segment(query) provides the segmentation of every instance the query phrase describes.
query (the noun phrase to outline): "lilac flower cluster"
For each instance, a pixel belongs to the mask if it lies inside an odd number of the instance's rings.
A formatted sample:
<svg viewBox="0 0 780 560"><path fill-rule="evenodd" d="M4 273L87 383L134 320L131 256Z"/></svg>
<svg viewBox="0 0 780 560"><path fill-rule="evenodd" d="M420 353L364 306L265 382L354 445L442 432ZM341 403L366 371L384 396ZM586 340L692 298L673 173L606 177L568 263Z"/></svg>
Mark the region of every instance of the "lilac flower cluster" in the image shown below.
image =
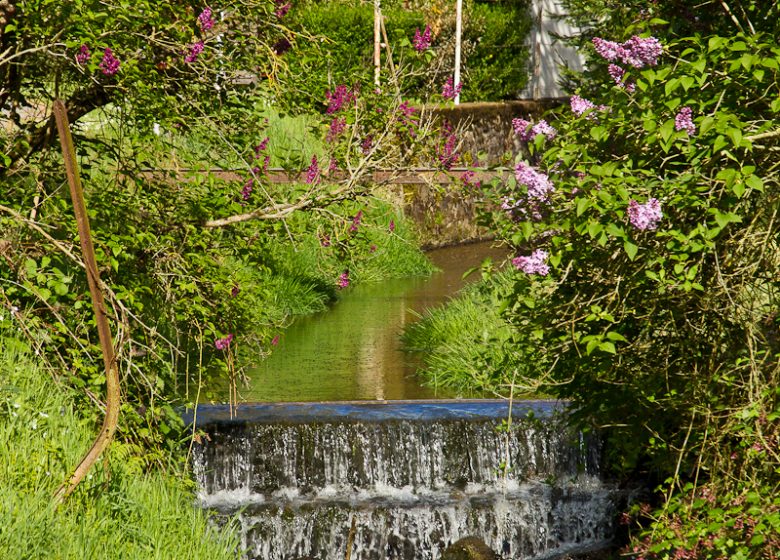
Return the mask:
<svg viewBox="0 0 780 560"><path fill-rule="evenodd" d="M86 44L82 44L79 49L79 51L76 55L76 60L79 65L83 65L90 59L91 55L90 50Z"/></svg>
<svg viewBox="0 0 780 560"><path fill-rule="evenodd" d="M627 41L621 44L595 37L592 41L596 51L600 56L610 62L618 60L636 68L642 68L646 66L655 66L663 52L663 48L659 40L653 37L643 38L637 36L633 36Z"/></svg>
<svg viewBox="0 0 780 560"><path fill-rule="evenodd" d="M391 219L388 226L388 230L391 234L392 233L394 232L396 227L395 223L393 219Z"/></svg>
<svg viewBox="0 0 780 560"><path fill-rule="evenodd" d="M118 70L120 66L119 60L114 57L113 53L111 48L106 47L102 58L99 67L102 73L107 76L113 76Z"/></svg>
<svg viewBox="0 0 780 560"><path fill-rule="evenodd" d="M331 157L329 161L329 163L327 171L328 175L333 173L339 169L338 161L335 157Z"/></svg>
<svg viewBox="0 0 780 560"><path fill-rule="evenodd" d="M350 231L351 233L355 233L358 231L362 218L363 213L360 209L357 214L353 217L352 223L350 227Z"/></svg>
<svg viewBox="0 0 780 560"><path fill-rule="evenodd" d="M413 42L414 47L417 52L422 52L426 50L430 47L431 43L431 29L429 25L427 25L424 31L421 35L419 28L416 29L414 37Z"/></svg>
<svg viewBox="0 0 780 560"><path fill-rule="evenodd" d="M637 229L642 230L653 230L657 229L659 223L663 216L660 203L657 199L651 198L644 204L640 204L636 201L632 199L629 201L628 214L630 224Z"/></svg>
<svg viewBox="0 0 780 560"><path fill-rule="evenodd" d="M474 181L476 174L474 171L468 170L462 174L461 179L462 182L465 187L470 187L476 189L481 189L481 181L479 180Z"/></svg>
<svg viewBox="0 0 780 560"><path fill-rule="evenodd" d="M539 134L544 135L548 140L552 140L557 134L557 130L544 120L541 120L537 123L532 125L532 122L520 118L516 118L512 120L513 129L520 139L527 142L531 141Z"/></svg>
<svg viewBox="0 0 780 560"><path fill-rule="evenodd" d="M227 337L216 339L214 344L215 344L216 349L221 350L227 350L230 345L234 337L235 336L231 333L226 336Z"/></svg>
<svg viewBox="0 0 780 560"><path fill-rule="evenodd" d="M337 285L339 289L344 289L348 287L350 283L349 275L349 271L345 270L338 278Z"/></svg>
<svg viewBox="0 0 780 560"><path fill-rule="evenodd" d="M546 261L549 257L548 252L541 249L537 249L530 256L519 256L512 259L512 263L515 268L527 274L537 274L545 277L549 272L550 268Z"/></svg>
<svg viewBox="0 0 780 560"><path fill-rule="evenodd" d="M315 154L312 158L311 163L307 170L306 178L305 180L307 184L313 184L318 182L320 173L319 169L318 160Z"/></svg>
<svg viewBox="0 0 780 560"><path fill-rule="evenodd" d="M596 107L592 102L588 100L577 95L573 95L570 100L571 109L577 116L581 116L588 111L595 109Z"/></svg>
<svg viewBox="0 0 780 560"><path fill-rule="evenodd" d="M455 152L457 141L457 136L452 132L450 132L446 135L444 143L439 146L437 155L439 162L445 170L450 170L459 159L460 155Z"/></svg>
<svg viewBox="0 0 780 560"><path fill-rule="evenodd" d="M373 147L373 135L369 134L363 139L360 145L361 151L363 155L368 155Z"/></svg>
<svg viewBox="0 0 780 560"><path fill-rule="evenodd" d="M518 183L527 186L528 198L543 202L548 202L550 193L556 190L547 175L534 169L533 167L523 162L519 162L515 169L515 176Z"/></svg>
<svg viewBox="0 0 780 560"><path fill-rule="evenodd" d="M241 195L244 202L248 201L250 197L253 190L254 180L250 179L244 184Z"/></svg>
<svg viewBox="0 0 780 560"><path fill-rule="evenodd" d="M212 8L206 6L199 15L197 19L199 25L203 31L207 31L213 28L214 24Z"/></svg>
<svg viewBox="0 0 780 560"><path fill-rule="evenodd" d="M194 62L203 51L204 49L204 44L203 40L201 40L189 46L189 52L185 58L185 62L190 63Z"/></svg>
<svg viewBox="0 0 780 560"><path fill-rule="evenodd" d="M344 118L334 117L330 124L329 130L326 139L327 143L331 143L346 129L346 119Z"/></svg>
<svg viewBox="0 0 780 560"><path fill-rule="evenodd" d="M291 7L291 2L285 2L285 0L276 0L276 5L278 6L275 12L276 17L280 19L284 17L288 12Z"/></svg>
<svg viewBox="0 0 780 560"><path fill-rule="evenodd" d="M326 90L326 99L328 106L325 114L330 114L335 113L342 109L343 106L352 102L355 98L355 93L345 85L338 85L334 91Z"/></svg>
<svg viewBox="0 0 780 560"><path fill-rule="evenodd" d="M231 297L235 297L240 293L240 289L239 285L236 284L232 287L231 292Z"/></svg>
<svg viewBox="0 0 780 560"><path fill-rule="evenodd" d="M454 100L458 96L461 91L462 87L462 83L453 84L453 79L451 76L445 83L442 90L442 97L447 100Z"/></svg>
<svg viewBox="0 0 780 560"><path fill-rule="evenodd" d="M686 130L689 136L693 136L696 131L696 127L692 120L692 109L689 107L683 107L675 117L675 131Z"/></svg>
<svg viewBox="0 0 780 560"><path fill-rule="evenodd" d="M406 127L409 135L413 138L416 137L416 133L414 129L419 123L418 119L414 119L413 117L417 111L416 107L411 106L408 101L404 101L398 105L398 122L401 127Z"/></svg>

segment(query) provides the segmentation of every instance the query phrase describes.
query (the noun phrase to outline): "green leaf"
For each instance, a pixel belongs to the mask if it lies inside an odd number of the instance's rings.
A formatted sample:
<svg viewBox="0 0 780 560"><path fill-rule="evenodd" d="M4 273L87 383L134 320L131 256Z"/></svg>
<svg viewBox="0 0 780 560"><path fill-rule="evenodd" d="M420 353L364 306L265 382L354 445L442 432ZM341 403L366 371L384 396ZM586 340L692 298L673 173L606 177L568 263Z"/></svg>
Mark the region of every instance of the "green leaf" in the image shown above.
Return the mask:
<svg viewBox="0 0 780 560"><path fill-rule="evenodd" d="M599 349L603 351L607 352L611 354L616 354L616 348L613 342L608 341L604 341L599 344Z"/></svg>
<svg viewBox="0 0 780 560"><path fill-rule="evenodd" d="M590 200L583 197L577 198L576 207L576 213L577 217L581 216L589 207L591 204Z"/></svg>
<svg viewBox="0 0 780 560"><path fill-rule="evenodd" d="M632 261L635 259L638 252L638 246L631 242L627 240L624 243L624 249L630 260Z"/></svg>

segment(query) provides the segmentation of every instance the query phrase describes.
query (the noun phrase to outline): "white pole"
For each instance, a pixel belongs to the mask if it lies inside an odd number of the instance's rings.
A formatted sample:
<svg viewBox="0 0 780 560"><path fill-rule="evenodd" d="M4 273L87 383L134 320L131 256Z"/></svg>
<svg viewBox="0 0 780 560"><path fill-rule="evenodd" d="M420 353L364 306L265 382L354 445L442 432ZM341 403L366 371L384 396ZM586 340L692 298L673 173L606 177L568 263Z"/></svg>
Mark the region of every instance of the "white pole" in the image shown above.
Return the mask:
<svg viewBox="0 0 780 560"><path fill-rule="evenodd" d="M455 61L454 74L453 87L457 88L457 87L460 82L461 48L462 22L462 0L456 0L456 28ZM455 96L454 101L455 105L459 105L459 92Z"/></svg>
<svg viewBox="0 0 780 560"><path fill-rule="evenodd" d="M381 7L380 0L374 0L374 80L377 88L380 84L381 45Z"/></svg>

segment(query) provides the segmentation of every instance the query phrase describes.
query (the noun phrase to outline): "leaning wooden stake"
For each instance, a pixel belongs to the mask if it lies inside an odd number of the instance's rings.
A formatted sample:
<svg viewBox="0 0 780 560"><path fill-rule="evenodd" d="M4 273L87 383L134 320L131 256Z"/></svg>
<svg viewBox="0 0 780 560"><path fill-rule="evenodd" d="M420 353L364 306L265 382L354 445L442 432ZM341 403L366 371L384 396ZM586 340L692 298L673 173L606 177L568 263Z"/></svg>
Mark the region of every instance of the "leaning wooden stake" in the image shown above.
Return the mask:
<svg viewBox="0 0 780 560"><path fill-rule="evenodd" d="M70 132L66 108L62 101L56 100L53 107L54 114L63 152L66 173L77 223L80 240L90 293L97 326L99 339L102 350L106 377L106 412L102 427L92 446L70 476L57 490L54 496L56 502L60 502L70 495L100 456L110 445L117 427L120 404L120 390L118 370L114 355L112 337L106 311L92 242L88 217L78 170L73 142Z"/></svg>

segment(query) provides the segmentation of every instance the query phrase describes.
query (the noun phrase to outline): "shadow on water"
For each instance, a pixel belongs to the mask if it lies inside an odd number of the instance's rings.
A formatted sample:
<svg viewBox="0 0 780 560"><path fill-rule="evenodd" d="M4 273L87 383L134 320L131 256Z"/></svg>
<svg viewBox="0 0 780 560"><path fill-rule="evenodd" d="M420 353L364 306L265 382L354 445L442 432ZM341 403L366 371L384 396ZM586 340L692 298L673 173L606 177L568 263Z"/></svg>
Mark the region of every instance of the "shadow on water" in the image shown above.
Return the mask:
<svg viewBox="0 0 780 560"><path fill-rule="evenodd" d="M480 274L473 274L464 281L462 277L466 270L480 265L485 258L503 259L508 253L485 242L429 251L428 256L441 271L428 278L401 279L361 285L349 290L329 311L298 319L282 336L270 357L247 371L251 385L240 388L240 400L250 402L429 399L452 397L448 393L422 386L415 375L418 365L411 356L401 350L399 336L405 326L417 320L422 312L443 303L467 283L478 278ZM227 400L227 391L222 396Z"/></svg>

